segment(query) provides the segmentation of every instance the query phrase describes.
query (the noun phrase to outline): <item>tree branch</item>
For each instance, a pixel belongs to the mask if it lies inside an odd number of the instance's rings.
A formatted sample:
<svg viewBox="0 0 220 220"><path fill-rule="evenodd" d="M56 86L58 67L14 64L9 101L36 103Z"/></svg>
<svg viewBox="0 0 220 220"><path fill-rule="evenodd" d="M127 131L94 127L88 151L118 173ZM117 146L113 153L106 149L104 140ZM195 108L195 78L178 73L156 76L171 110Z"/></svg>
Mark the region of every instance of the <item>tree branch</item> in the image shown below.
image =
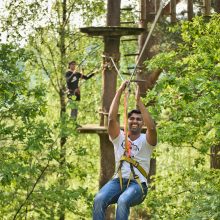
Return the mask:
<svg viewBox="0 0 220 220"><path fill-rule="evenodd" d="M20 206L16 212L13 218L13 220L14 220L18 217L17 216L21 210L22 208L26 203L30 197L32 193L33 193L36 186L37 185L44 174L46 170L49 166L50 159L49 161L48 159L46 166L42 169L40 174L34 184L32 188L28 194L27 194L26 198ZM52 148L55 143L57 142L58 138L58 136L49 147L50 148Z"/></svg>
<svg viewBox="0 0 220 220"><path fill-rule="evenodd" d="M59 92L51 77L44 64L43 59L41 56L39 51L37 47L36 50L37 50L39 54L40 62L46 74L49 78L52 85L56 91L58 94Z"/></svg>
<svg viewBox="0 0 220 220"><path fill-rule="evenodd" d="M191 147L195 149L201 153L201 150L200 149L195 147L196 146L190 145ZM204 154L210 156L212 155L208 153L207 153Z"/></svg>
<svg viewBox="0 0 220 220"><path fill-rule="evenodd" d="M49 165L49 161L48 160L47 164L42 170L39 176L35 182L30 192L28 193L26 198L20 206L16 212L13 218L13 220L14 220L18 217L17 216L21 210L22 208L26 203L33 192L36 186L45 172Z"/></svg>

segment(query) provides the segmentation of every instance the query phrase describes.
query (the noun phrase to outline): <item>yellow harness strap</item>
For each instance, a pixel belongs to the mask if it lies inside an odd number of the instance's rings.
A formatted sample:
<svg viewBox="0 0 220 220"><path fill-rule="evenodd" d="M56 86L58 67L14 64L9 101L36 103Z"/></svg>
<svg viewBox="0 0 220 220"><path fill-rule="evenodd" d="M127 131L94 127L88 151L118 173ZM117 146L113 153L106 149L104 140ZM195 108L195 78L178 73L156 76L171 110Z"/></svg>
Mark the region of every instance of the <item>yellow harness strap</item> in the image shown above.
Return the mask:
<svg viewBox="0 0 220 220"><path fill-rule="evenodd" d="M141 182L140 183L140 179L139 176L135 174L133 167L133 166L137 168L144 177L147 178L147 174L146 172L140 164L136 161L128 157L126 157L125 155L121 157L119 166L117 170L117 171L119 178L121 190L122 190L123 186L122 174L121 169L123 161L125 161L129 163L131 168L131 171L127 185L127 187L129 186L132 174L133 174L133 177L139 185L141 188L143 194L144 192Z"/></svg>
<svg viewBox="0 0 220 220"><path fill-rule="evenodd" d="M120 183L120 187L122 191L123 185L122 174L121 169L122 168L118 169L118 174Z"/></svg>
<svg viewBox="0 0 220 220"><path fill-rule="evenodd" d="M147 173L146 172L140 164L136 161L131 158L127 157L123 155L120 160L121 161L125 161L131 164L139 170L142 175L146 178L147 178Z"/></svg>

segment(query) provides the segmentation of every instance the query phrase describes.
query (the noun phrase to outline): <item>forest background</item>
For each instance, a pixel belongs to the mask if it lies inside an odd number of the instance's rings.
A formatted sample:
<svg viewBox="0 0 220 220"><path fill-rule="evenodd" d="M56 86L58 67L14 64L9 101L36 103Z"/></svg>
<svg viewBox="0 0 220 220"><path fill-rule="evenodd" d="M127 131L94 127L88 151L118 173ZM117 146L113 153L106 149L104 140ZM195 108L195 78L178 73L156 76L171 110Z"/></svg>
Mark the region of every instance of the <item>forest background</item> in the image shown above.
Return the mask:
<svg viewBox="0 0 220 220"><path fill-rule="evenodd" d="M69 116L73 103L67 101L65 79L68 61L76 60L81 71L85 74L98 68L98 73L88 81L81 82L82 100L79 105L78 124L99 124L99 108L101 104L102 82L101 68L103 47L102 37L89 38L79 31L79 26L104 25L105 21L106 2L101 0L24 1L2 1L0 21L1 34L0 53L0 140L0 219L91 219L92 204L94 196L98 189L99 167L99 135L79 134L74 123ZM220 15L214 12L208 18L198 14L191 22L185 20L183 15L176 25L171 24L165 19L161 20L153 35L160 35L159 53L152 59L145 62L149 70L159 69L163 70L155 86L143 99L145 103L153 102L149 109L157 123L159 142L154 155L157 161L157 171L150 186L148 197L142 205L131 209L131 219L169 219L220 219L220 163L219 159L220 119L219 107L220 99ZM120 49L121 53L120 72L124 70L135 61L123 58L123 54L134 49L138 46L134 43L127 45L122 44ZM123 13L125 19L138 19L135 13ZM127 4L138 7L137 1L128 1ZM135 104L131 101L129 108L133 108Z"/></svg>

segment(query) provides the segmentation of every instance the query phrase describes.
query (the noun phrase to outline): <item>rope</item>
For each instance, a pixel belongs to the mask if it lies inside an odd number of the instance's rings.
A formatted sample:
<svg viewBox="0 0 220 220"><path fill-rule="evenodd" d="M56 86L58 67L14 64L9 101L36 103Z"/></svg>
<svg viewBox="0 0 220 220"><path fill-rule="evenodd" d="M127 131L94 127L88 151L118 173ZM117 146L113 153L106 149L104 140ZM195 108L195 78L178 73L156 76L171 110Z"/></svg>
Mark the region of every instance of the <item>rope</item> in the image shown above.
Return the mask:
<svg viewBox="0 0 220 220"><path fill-rule="evenodd" d="M148 43L153 31L158 20L161 14L162 10L166 5L169 1L167 2L162 3L162 0L160 3L160 6L156 15L154 21L148 34L143 47L142 48L140 55L138 57L134 70L131 76L129 81L131 81L131 80L133 77L137 69L137 67L143 54L146 47Z"/></svg>
<svg viewBox="0 0 220 220"><path fill-rule="evenodd" d="M109 57L111 60L116 70L122 81L124 81L124 80L121 74L114 61L112 57Z"/></svg>
<svg viewBox="0 0 220 220"><path fill-rule="evenodd" d="M126 156L130 157L131 154L130 149L131 151L130 146L130 142L128 140L128 115L127 117L128 111L128 103L129 93L129 89L127 90L125 90L124 99L124 127L125 143L125 148Z"/></svg>
<svg viewBox="0 0 220 220"><path fill-rule="evenodd" d="M128 89L126 91L125 89L124 102L124 125L125 143L125 152L128 157L130 157L131 153L130 150L130 143L128 140L128 120L127 116L128 112L128 101L130 90L130 84L133 77L135 73L140 60L147 45L154 29L157 22L159 18L163 8L164 7L162 3L161 3L158 11L156 15L153 23L146 39L143 47L139 56L138 57L134 70L128 82L128 86L127 84Z"/></svg>
<svg viewBox="0 0 220 220"><path fill-rule="evenodd" d="M78 65L78 67L83 66L81 65L85 62L83 61L86 61L88 57L97 51L101 46L102 45L96 45L95 47L91 49L91 51L86 54L86 55L81 61Z"/></svg>
<svg viewBox="0 0 220 220"><path fill-rule="evenodd" d="M134 70L128 82L127 89L128 87L127 91L125 88L124 103L124 125L125 143L125 153L126 153L129 158L130 156L130 143L128 140L128 120L127 116L128 112L128 101L130 90L130 84L135 73L138 65L142 56L147 45L151 36L156 24L161 14L162 10L165 6L165 2L164 5L161 1L160 6L156 15L153 23L143 46L140 54L138 57ZM121 79L121 80L125 81L124 80L117 67L112 57L109 57L115 68L117 72ZM106 57L105 54L104 56Z"/></svg>

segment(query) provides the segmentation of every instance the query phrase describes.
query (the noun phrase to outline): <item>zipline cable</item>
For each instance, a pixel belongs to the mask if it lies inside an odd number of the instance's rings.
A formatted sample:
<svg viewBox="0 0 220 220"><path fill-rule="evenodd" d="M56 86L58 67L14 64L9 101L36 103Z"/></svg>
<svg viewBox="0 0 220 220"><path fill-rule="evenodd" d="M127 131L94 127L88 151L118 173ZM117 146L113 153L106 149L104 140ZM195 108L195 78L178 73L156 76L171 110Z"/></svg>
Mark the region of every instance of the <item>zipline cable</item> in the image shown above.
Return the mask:
<svg viewBox="0 0 220 220"><path fill-rule="evenodd" d="M98 50L101 46L102 45L97 45L92 49L91 50L82 60L78 65L80 67L87 58Z"/></svg>
<svg viewBox="0 0 220 220"><path fill-rule="evenodd" d="M114 61L112 57L109 57L111 60L116 70L122 81L124 81L124 80L121 74Z"/></svg>
<svg viewBox="0 0 220 220"><path fill-rule="evenodd" d="M163 2L161 0L160 6L156 15L154 21L148 34L143 47L142 48L140 55L139 55L133 72L128 82L127 86L127 90L125 90L124 101L124 126L125 144L125 152L129 158L131 155L130 143L128 140L128 121L127 123L128 118L127 113L128 115L128 101L130 90L130 84L135 73L137 69L137 67L143 54L146 47L148 43L153 31L158 20L161 14L163 7L164 9L165 4L161 3Z"/></svg>
<svg viewBox="0 0 220 220"><path fill-rule="evenodd" d="M158 20L161 14L162 10L166 5L165 1L163 4L161 0L160 5L160 6L156 15L154 21L148 34L143 47L142 48L140 55L138 57L134 70L130 78L129 82L131 82L131 80L133 77L137 69L137 67L143 54L146 47L148 43L153 31ZM169 2L168 0L167 2Z"/></svg>

